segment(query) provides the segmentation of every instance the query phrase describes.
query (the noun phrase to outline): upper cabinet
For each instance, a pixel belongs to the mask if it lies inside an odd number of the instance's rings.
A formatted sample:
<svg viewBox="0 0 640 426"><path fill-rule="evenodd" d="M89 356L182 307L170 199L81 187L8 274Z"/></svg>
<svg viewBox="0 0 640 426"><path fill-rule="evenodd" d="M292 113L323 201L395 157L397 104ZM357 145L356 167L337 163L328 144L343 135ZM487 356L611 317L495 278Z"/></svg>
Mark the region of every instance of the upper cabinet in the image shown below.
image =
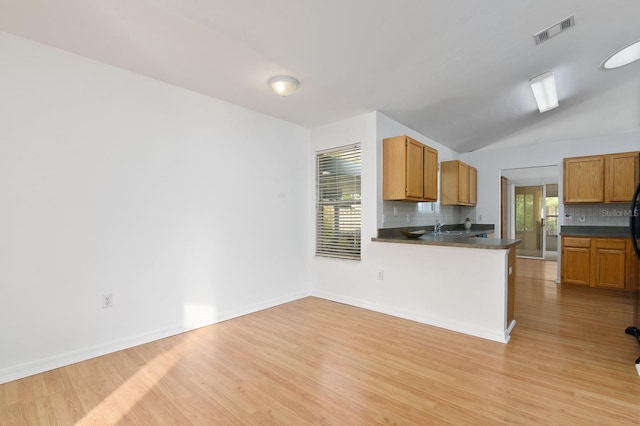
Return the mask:
<svg viewBox="0 0 640 426"><path fill-rule="evenodd" d="M596 156L567 158L563 159L563 178L564 186L563 197L564 203L571 203L604 202L604 181L605 163L603 155Z"/></svg>
<svg viewBox="0 0 640 426"><path fill-rule="evenodd" d="M576 203L601 203L630 202L638 180L639 152L622 153L590 156L565 158L563 162L563 176L564 184L563 199L565 204Z"/></svg>
<svg viewBox="0 0 640 426"><path fill-rule="evenodd" d="M469 203L475 206L477 203L477 170L475 167L469 166Z"/></svg>
<svg viewBox="0 0 640 426"><path fill-rule="evenodd" d="M426 201L437 201L437 177L438 151L425 145L405 135L383 139L383 200Z"/></svg>
<svg viewBox="0 0 640 426"><path fill-rule="evenodd" d="M438 151L431 147L424 145L423 150L424 165L423 172L423 193L424 199L431 201L437 201L438 197Z"/></svg>
<svg viewBox="0 0 640 426"><path fill-rule="evenodd" d="M609 202L631 202L639 177L639 152L629 152L627 153L611 154L607 156L605 166L606 173L605 184L605 199Z"/></svg>
<svg viewBox="0 0 640 426"><path fill-rule="evenodd" d="M477 204L477 169L459 160L454 160L440 163L441 181L441 205L457 205L472 206Z"/></svg>

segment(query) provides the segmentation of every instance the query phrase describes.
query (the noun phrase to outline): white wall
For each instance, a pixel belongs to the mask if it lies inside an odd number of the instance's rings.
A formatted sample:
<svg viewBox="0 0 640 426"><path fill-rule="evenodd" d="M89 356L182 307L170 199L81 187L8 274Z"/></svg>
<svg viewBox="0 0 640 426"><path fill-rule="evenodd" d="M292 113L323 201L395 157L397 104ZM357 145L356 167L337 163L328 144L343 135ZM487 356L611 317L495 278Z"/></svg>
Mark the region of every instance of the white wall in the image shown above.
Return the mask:
<svg viewBox="0 0 640 426"><path fill-rule="evenodd" d="M310 264L311 293L314 294L314 289L321 291L326 290L328 284L332 289L338 286L346 297L354 297L361 292L366 294L367 289L362 287L374 277L375 273L367 261L367 254L372 243L371 238L377 236L376 214L378 189L376 165L377 157L376 134L376 119L377 113L374 112L311 130L311 149L314 154L310 156L309 161L308 191L310 204L314 205L316 192L315 183L315 152L322 151L333 148L360 143L362 152L361 201L362 224L361 231L362 261L357 261L318 257L313 257ZM310 214L308 228L311 234L315 229L315 217ZM314 254L314 238L311 238L309 249Z"/></svg>
<svg viewBox="0 0 640 426"><path fill-rule="evenodd" d="M0 343L0 383L55 367L285 302L308 294L310 248L307 218L311 215L307 161L310 156L309 130L254 112L0 32ZM105 293L113 293L114 307L103 310L100 300Z"/></svg>
<svg viewBox="0 0 640 426"><path fill-rule="evenodd" d="M485 149L463 154L460 159L478 168L478 203L476 209L478 221L496 224L496 234L499 234L500 192L500 170L527 167L556 165L560 167L559 192L559 199L562 200L562 164L563 158L640 150L640 131L635 132L576 140L558 142L497 149ZM561 205L559 214L562 226L562 219L564 212Z"/></svg>

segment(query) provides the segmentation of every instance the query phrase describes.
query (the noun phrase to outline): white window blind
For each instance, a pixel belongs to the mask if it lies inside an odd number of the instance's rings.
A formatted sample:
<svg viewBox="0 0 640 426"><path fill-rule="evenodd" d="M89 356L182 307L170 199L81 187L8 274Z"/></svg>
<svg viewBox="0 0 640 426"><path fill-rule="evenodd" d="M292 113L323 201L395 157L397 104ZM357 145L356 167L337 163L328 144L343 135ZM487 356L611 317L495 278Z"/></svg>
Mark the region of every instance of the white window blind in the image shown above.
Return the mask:
<svg viewBox="0 0 640 426"><path fill-rule="evenodd" d="M361 256L361 149L360 145L356 145L318 153L316 157L316 255L330 257L359 260Z"/></svg>

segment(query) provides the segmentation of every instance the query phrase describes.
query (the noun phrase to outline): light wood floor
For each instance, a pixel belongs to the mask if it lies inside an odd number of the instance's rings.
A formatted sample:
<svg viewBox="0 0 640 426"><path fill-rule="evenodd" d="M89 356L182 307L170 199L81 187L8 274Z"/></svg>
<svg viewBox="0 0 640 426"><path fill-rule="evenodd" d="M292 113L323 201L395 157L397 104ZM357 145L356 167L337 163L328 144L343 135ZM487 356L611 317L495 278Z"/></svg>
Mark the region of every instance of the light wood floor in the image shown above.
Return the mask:
<svg viewBox="0 0 640 426"><path fill-rule="evenodd" d="M631 298L623 293L556 286L554 262L517 259L516 325L510 343L505 345L315 298L307 298L226 322L6 384L0 386L0 425L75 424L139 424L274 425L462 424L466 425L525 424L607 425L638 424L640 417L640 380L633 363L640 354L640 346L623 331L631 320Z"/></svg>

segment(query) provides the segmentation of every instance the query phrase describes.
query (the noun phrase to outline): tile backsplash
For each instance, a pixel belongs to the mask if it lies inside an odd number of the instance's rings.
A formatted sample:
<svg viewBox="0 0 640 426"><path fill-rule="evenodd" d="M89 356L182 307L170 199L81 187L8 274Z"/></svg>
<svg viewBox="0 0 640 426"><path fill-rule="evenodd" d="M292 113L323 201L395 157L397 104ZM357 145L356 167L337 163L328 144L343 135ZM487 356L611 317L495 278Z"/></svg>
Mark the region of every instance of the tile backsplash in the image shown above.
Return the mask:
<svg viewBox="0 0 640 426"><path fill-rule="evenodd" d="M383 201L383 228L391 228L421 226L432 226L439 222L445 224L462 224L466 217L470 217L472 222L476 224L476 208L474 207L440 205L440 203L421 203L397 201ZM629 226L630 206L626 204L564 204L564 215L563 225L580 226Z"/></svg>
<svg viewBox="0 0 640 426"><path fill-rule="evenodd" d="M419 203L414 202L392 201L383 201L383 228L391 228L417 226L434 226L438 221L443 224L462 224L467 216L471 219L472 223L476 223L475 218L475 207L441 205L437 202L433 203L429 202Z"/></svg>
<svg viewBox="0 0 640 426"><path fill-rule="evenodd" d="M564 213L565 215L563 223L566 225L577 226L628 226L631 212L629 204L582 204L578 205L568 204L564 204Z"/></svg>

